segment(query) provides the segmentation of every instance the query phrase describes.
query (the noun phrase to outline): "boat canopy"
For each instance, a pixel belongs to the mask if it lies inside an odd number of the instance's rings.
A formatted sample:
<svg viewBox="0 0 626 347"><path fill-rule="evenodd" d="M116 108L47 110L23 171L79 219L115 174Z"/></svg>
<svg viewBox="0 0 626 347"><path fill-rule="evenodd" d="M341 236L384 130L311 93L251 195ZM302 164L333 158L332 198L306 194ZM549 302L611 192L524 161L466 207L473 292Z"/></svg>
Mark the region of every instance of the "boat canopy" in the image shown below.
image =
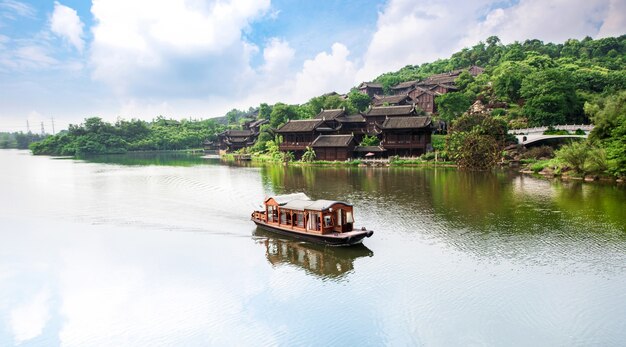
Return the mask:
<svg viewBox="0 0 626 347"><path fill-rule="evenodd" d="M282 206L291 201L296 200L311 201L311 200L306 194L302 193L291 193L293 194L277 195L266 199L266 203L269 199L273 199L278 205Z"/></svg>
<svg viewBox="0 0 626 347"><path fill-rule="evenodd" d="M293 200L281 206L282 208L301 211L307 210L312 211L322 211L326 210L332 206L336 204L342 204L348 206L352 206L344 202L339 201L323 200L317 200L313 201L309 200Z"/></svg>

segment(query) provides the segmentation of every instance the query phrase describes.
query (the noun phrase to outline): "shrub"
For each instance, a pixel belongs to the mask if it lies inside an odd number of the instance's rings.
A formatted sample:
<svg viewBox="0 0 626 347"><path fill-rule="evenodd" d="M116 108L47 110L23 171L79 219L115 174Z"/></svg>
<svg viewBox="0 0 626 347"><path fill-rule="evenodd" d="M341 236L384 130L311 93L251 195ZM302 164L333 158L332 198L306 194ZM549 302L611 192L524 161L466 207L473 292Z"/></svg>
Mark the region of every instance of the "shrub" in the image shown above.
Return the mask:
<svg viewBox="0 0 626 347"><path fill-rule="evenodd" d="M589 148L587 144L583 142L575 142L571 144L563 146L562 148L555 153L557 158L562 161L567 165L571 167L576 173L584 174L585 172L587 161L589 157Z"/></svg>

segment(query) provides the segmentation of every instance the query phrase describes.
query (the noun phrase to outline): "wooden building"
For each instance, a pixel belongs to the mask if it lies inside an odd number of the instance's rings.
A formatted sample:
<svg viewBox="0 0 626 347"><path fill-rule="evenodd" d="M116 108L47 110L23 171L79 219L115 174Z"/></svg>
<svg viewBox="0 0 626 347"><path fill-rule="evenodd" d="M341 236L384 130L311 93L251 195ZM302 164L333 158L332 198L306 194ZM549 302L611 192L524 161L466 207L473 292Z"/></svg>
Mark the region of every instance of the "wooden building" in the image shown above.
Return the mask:
<svg viewBox="0 0 626 347"><path fill-rule="evenodd" d="M382 84L378 83L367 82L363 82L356 88L358 89L360 93L365 94L372 98L376 95L383 95L383 88Z"/></svg>
<svg viewBox="0 0 626 347"><path fill-rule="evenodd" d="M370 107L363 115L365 119L366 123L366 133L372 135L380 133L379 128L386 119L392 117L404 117L415 116L416 114L414 105L403 105L401 106L390 106Z"/></svg>
<svg viewBox="0 0 626 347"><path fill-rule="evenodd" d="M431 90L419 87L417 87L408 93L412 99L414 104L422 110L428 113L432 113L436 112L436 107L435 100L436 96L441 95L440 93L432 91Z"/></svg>
<svg viewBox="0 0 626 347"><path fill-rule="evenodd" d="M426 153L431 143L432 125L430 116L421 116L419 117L399 117L387 118L379 128L382 139L380 145L387 150L387 155L396 155L408 157L418 156Z"/></svg>
<svg viewBox="0 0 626 347"><path fill-rule="evenodd" d="M419 81L415 80L416 81L410 81L402 82L390 88L393 95L403 95L407 94L410 90L414 89L417 85Z"/></svg>
<svg viewBox="0 0 626 347"><path fill-rule="evenodd" d="M353 157L354 149L356 145L355 139L353 135L320 135L314 141L311 146L315 152L317 160L336 161L344 161Z"/></svg>
<svg viewBox="0 0 626 347"><path fill-rule="evenodd" d="M301 158L307 147L310 147L313 142L320 134L317 128L325 122L321 119L308 119L306 120L290 120L278 129L277 128L276 133L282 136L282 141L279 146L280 151L292 151L296 158Z"/></svg>
<svg viewBox="0 0 626 347"><path fill-rule="evenodd" d="M375 95L373 99L373 106L390 106L407 105L412 103L411 97L406 94L402 94L398 95L384 96Z"/></svg>
<svg viewBox="0 0 626 347"><path fill-rule="evenodd" d="M255 142L258 134L250 130L226 130L218 135L219 150L224 150L230 152L238 150L242 148L252 146Z"/></svg>

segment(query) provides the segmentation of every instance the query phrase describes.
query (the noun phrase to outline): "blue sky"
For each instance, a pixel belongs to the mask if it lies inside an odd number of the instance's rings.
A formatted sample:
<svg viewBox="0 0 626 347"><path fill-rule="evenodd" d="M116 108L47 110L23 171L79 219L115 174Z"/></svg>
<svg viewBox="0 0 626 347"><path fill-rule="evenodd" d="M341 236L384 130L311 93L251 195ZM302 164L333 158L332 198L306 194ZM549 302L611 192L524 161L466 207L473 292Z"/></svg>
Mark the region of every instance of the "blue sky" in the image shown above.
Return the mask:
<svg viewBox="0 0 626 347"><path fill-rule="evenodd" d="M504 43L534 38L552 42L562 42L569 38L618 36L626 33L626 0L521 0L517 1L389 0L308 1L268 0L64 0L50 1L0 0L0 131L26 130L26 120L38 131L42 121L49 133L53 116L58 130L89 116L100 116L109 121L121 118L152 119L159 115L175 118L208 118L222 115L232 108L247 108L263 102L304 103L310 98L330 91L345 92L358 83L409 64L419 64L441 58L493 35L498 35Z"/></svg>

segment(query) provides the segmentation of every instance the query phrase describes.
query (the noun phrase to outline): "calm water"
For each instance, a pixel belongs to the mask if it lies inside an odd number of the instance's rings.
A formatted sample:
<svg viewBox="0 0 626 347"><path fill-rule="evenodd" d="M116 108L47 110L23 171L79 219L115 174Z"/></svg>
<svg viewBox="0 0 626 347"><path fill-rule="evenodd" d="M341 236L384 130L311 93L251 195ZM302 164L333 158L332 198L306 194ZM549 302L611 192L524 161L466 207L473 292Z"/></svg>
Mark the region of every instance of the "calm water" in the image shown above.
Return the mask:
<svg viewBox="0 0 626 347"><path fill-rule="evenodd" d="M184 155L146 155L101 157L88 160L56 159L30 156L28 152L2 150L0 154L0 346L105 346L284 345L573 346L623 346L626 340L626 189L609 185L556 183L508 174L463 173L450 169L396 169L265 167L241 166ZM355 205L357 225L375 229L375 235L356 248L329 248L282 238L256 229L248 215L266 195L303 191L316 198L345 200Z"/></svg>

